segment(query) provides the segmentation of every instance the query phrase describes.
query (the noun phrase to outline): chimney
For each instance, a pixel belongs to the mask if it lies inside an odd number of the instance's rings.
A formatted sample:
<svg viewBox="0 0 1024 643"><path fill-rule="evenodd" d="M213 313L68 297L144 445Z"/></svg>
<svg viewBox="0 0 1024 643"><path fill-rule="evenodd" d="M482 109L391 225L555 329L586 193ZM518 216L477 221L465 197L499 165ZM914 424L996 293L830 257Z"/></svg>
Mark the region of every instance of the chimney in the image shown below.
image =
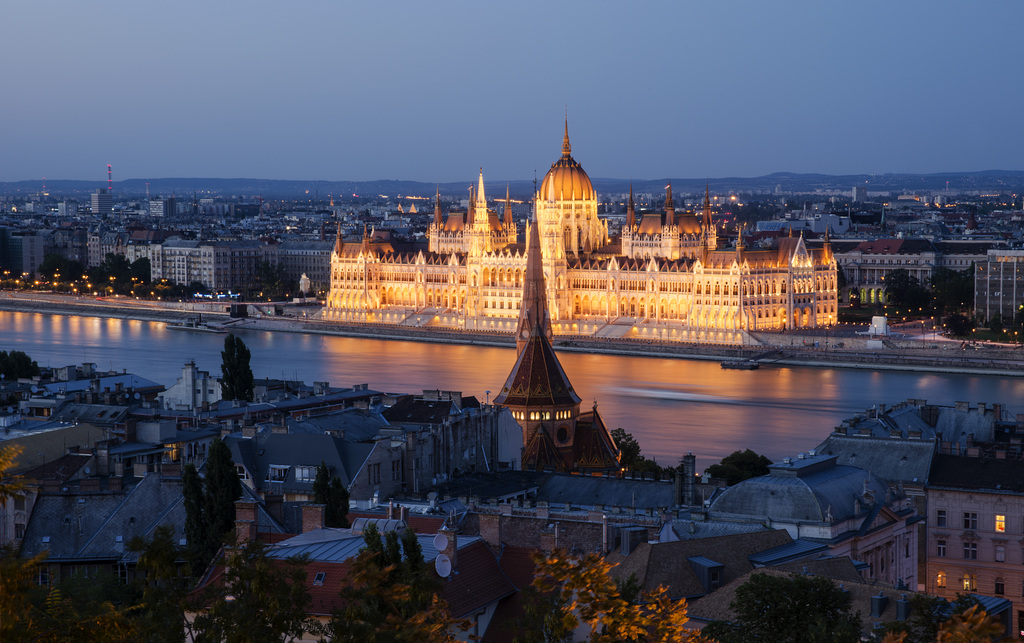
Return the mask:
<svg viewBox="0 0 1024 643"><path fill-rule="evenodd" d="M325 505L321 504L306 504L302 506L302 528L301 533L305 533L324 528L325 524Z"/></svg>
<svg viewBox="0 0 1024 643"><path fill-rule="evenodd" d="M398 518L402 521L407 525L409 524L409 506L399 505L399 511Z"/></svg>
<svg viewBox="0 0 1024 643"><path fill-rule="evenodd" d="M910 603L907 599L906 594L901 594L901 598L896 601L897 614L896 619L898 621L907 621L909 617L911 609Z"/></svg>
<svg viewBox="0 0 1024 643"><path fill-rule="evenodd" d="M502 542L502 528L501 523L502 517L500 514L478 513L480 537L486 542L493 552L499 552Z"/></svg>
<svg viewBox="0 0 1024 643"><path fill-rule="evenodd" d="M689 451L682 459L683 471L682 490L683 494L682 503L687 506L691 506L695 504L696 500L696 456Z"/></svg>
<svg viewBox="0 0 1024 643"><path fill-rule="evenodd" d="M446 543L444 547L440 552L448 557L451 563L453 573L457 573L457 533L455 529L451 527L445 526L440 529L438 533L445 537Z"/></svg>
<svg viewBox="0 0 1024 643"><path fill-rule="evenodd" d="M279 523L283 523L283 495L268 493L264 495L264 500L267 512Z"/></svg>
<svg viewBox="0 0 1024 643"><path fill-rule="evenodd" d="M254 501L239 500L235 501L236 521L256 521L256 504Z"/></svg>
<svg viewBox="0 0 1024 643"><path fill-rule="evenodd" d="M888 599L884 594L880 593L871 597L871 617L881 617L887 606Z"/></svg>
<svg viewBox="0 0 1024 643"><path fill-rule="evenodd" d="M551 553L558 545L558 529L557 524L551 524L541 530L539 535L540 539L539 545L541 550L545 553Z"/></svg>

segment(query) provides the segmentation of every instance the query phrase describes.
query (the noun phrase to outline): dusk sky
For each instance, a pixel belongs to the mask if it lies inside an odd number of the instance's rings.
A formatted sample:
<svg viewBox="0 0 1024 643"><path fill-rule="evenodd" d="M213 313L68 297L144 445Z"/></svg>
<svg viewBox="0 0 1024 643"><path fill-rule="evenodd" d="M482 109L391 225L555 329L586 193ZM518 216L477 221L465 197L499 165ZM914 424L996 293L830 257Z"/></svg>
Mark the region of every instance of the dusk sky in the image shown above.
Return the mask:
<svg viewBox="0 0 1024 643"><path fill-rule="evenodd" d="M768 2L409 2L278 1L77 2L7 2L0 14L2 149L0 181L49 178L106 180L106 164L113 164L114 178L227 177L333 180L405 179L433 182L472 181L481 165L492 182L542 176L559 154L566 105L574 155L592 177L625 178L756 176L778 171L852 173L1024 170L1024 1L988 1Z"/></svg>

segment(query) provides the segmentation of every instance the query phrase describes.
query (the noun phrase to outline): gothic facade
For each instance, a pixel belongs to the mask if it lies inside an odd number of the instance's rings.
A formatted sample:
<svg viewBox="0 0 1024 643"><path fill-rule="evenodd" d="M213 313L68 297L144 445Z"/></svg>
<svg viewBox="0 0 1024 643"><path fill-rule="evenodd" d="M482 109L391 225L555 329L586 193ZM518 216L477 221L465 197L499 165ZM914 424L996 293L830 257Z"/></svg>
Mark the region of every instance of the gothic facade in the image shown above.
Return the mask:
<svg viewBox="0 0 1024 643"><path fill-rule="evenodd" d="M707 196L701 214L675 214L670 185L663 213L646 213L638 221L631 201L621 236L610 238L607 223L597 216L597 194L587 174L572 155L566 126L560 158L553 164L533 198L554 334L743 344L746 331L832 326L837 321L836 263L827 240L823 249L809 250L802 237L782 237L770 248L747 249L741 242L721 250ZM526 259L506 194L504 214L488 209L482 174L465 212L452 211L445 217L436 203L427 250L403 254L365 237L361 244L336 243L331 262L331 287L323 318L340 322L383 323L414 327L438 327L513 333L520 310Z"/></svg>

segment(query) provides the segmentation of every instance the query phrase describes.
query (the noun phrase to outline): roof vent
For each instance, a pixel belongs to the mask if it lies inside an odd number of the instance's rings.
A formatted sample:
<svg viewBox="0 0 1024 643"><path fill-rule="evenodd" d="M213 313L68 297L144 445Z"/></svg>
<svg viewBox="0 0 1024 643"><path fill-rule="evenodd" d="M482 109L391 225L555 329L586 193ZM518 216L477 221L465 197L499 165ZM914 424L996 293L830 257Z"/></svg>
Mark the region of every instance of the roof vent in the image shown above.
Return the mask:
<svg viewBox="0 0 1024 643"><path fill-rule="evenodd" d="M783 459L783 464L791 464L792 460L790 459L792 458L786 457L784 458Z"/></svg>

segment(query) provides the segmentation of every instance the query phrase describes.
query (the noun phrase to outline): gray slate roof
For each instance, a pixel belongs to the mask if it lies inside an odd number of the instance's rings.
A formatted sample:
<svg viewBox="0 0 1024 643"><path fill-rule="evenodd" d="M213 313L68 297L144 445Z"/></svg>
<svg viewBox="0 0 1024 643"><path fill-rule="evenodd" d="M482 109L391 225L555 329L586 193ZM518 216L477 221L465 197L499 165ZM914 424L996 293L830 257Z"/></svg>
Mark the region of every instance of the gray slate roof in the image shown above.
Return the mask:
<svg viewBox="0 0 1024 643"><path fill-rule="evenodd" d="M674 506L674 485L670 483L562 474L553 474L540 484L535 498L539 501L576 506L586 508L597 508L605 506L648 508L657 508Z"/></svg>
<svg viewBox="0 0 1024 643"><path fill-rule="evenodd" d="M256 439L243 438L237 435L228 435L224 442L230 447L234 461L245 466L252 476L257 489L264 489L276 492L284 491L312 493L312 480L302 481L296 479L295 466L317 466L322 462L326 463L333 475L339 477L345 486L349 487L376 443L353 443L324 434L298 433L294 434L272 434L264 438ZM267 483L267 476L271 465L288 466L289 470L284 481L280 483Z"/></svg>

